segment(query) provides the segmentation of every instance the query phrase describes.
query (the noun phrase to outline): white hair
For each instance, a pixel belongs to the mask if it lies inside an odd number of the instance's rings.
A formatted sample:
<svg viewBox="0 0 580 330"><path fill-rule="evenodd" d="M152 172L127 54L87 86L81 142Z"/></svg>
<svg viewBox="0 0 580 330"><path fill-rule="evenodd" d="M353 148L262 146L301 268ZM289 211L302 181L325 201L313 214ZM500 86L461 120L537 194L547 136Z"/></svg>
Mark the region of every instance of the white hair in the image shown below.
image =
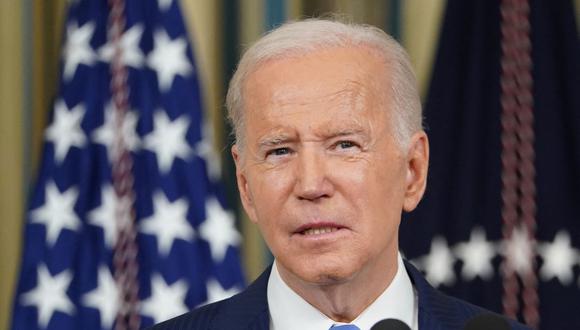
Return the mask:
<svg viewBox="0 0 580 330"><path fill-rule="evenodd" d="M390 86L386 87L393 101L392 107L394 112L392 117L394 136L401 146L405 149L413 133L422 129L422 112L420 99L417 88L416 78L411 66L407 53L399 43L380 29L372 26L348 23L324 19L308 19L306 20L287 23L267 33L250 47L243 55L230 82L227 95L226 104L228 111L228 118L233 127L237 143L242 147L244 143L244 134L243 85L248 76L257 69L259 65L269 60L302 56L321 50L338 47L348 47L367 46L384 58L385 66L389 68L390 80Z"/></svg>

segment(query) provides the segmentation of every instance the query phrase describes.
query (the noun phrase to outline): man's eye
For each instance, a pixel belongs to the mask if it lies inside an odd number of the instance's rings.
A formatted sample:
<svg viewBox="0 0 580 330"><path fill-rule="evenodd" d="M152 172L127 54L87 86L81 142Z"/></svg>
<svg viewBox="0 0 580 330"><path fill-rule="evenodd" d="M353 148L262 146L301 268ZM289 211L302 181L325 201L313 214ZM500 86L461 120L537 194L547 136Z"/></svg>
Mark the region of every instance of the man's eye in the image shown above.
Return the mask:
<svg viewBox="0 0 580 330"><path fill-rule="evenodd" d="M290 149L285 147L283 148L277 148L272 150L267 153L267 156L271 155L276 156L281 156L286 155L290 153Z"/></svg>
<svg viewBox="0 0 580 330"><path fill-rule="evenodd" d="M351 141L339 141L336 146L341 149L346 149L351 148L356 146L357 145L353 142Z"/></svg>

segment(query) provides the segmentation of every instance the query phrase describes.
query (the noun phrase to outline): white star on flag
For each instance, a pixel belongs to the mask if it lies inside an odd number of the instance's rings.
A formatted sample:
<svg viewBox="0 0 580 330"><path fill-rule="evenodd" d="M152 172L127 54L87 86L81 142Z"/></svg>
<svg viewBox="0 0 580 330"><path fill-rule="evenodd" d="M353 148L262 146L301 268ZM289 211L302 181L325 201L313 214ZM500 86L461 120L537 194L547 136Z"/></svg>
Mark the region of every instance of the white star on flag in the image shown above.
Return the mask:
<svg viewBox="0 0 580 330"><path fill-rule="evenodd" d="M487 241L486 238L485 232L482 228L478 227L472 230L469 242L457 244L454 249L455 254L463 261L462 275L465 280L470 281L479 276L481 279L488 280L493 276L494 272L492 264L492 260L496 254L496 250L493 244Z"/></svg>
<svg viewBox="0 0 580 330"><path fill-rule="evenodd" d="M157 110L154 115L154 130L144 137L144 148L152 151L156 154L159 170L163 173L168 173L176 157L178 157L184 160L189 157L192 151L186 140L186 135L189 125L189 120L184 114L172 122L164 110Z"/></svg>
<svg viewBox="0 0 580 330"><path fill-rule="evenodd" d="M188 206L186 199L182 198L170 203L163 192L158 191L153 195L154 212L152 215L142 220L140 226L140 231L147 234L156 236L159 254L167 257L175 240L180 239L191 242L194 238L194 231L191 225L186 218L187 214Z"/></svg>
<svg viewBox="0 0 580 330"><path fill-rule="evenodd" d="M540 275L543 280L546 281L556 278L559 280L562 285L568 285L572 283L573 277L573 268L577 261L580 255L578 251L571 246L571 241L569 235L566 231L562 230L556 234L553 243L544 243L539 245L539 254L542 256L543 264L540 270Z"/></svg>
<svg viewBox="0 0 580 330"><path fill-rule="evenodd" d="M74 231L80 227L81 223L79 218L74 210L74 206L77 200L78 194L77 188L72 187L61 193L54 182L47 182L45 189L45 201L43 205L31 211L31 223L37 223L44 224L46 228L46 240L50 247L54 245L63 229L68 229Z"/></svg>
<svg viewBox="0 0 580 330"><path fill-rule="evenodd" d="M63 100L58 100L55 105L55 109L53 122L47 128L45 132L46 139L54 144L55 161L57 164L63 161L71 147L82 148L86 143L86 137L81 127L81 123L85 113L85 108L80 104L77 105L69 110L69 109Z"/></svg>
<svg viewBox="0 0 580 330"><path fill-rule="evenodd" d="M432 241L429 254L418 259L417 263L426 273L426 278L433 286L437 287L443 284L448 285L452 285L455 281L453 266L455 259L450 250L445 239L439 236L435 236Z"/></svg>
<svg viewBox="0 0 580 330"><path fill-rule="evenodd" d="M173 2L173 0L158 0L158 4L160 9L163 11L164 11L168 10Z"/></svg>
<svg viewBox="0 0 580 330"><path fill-rule="evenodd" d="M206 284L207 290L207 301L203 304L207 304L226 299L240 292L240 290L235 286L231 288L226 290L222 287L220 283L214 279L209 279Z"/></svg>
<svg viewBox="0 0 580 330"><path fill-rule="evenodd" d="M50 273L46 266L41 264L37 269L37 284L35 288L23 294L20 299L21 304L27 306L35 306L38 311L38 322L41 328L47 328L47 327L54 313L57 311L71 315L75 312L75 307L69 298L66 293L72 279L72 274L68 269L61 272L53 277Z"/></svg>
<svg viewBox="0 0 580 330"><path fill-rule="evenodd" d="M88 215L88 223L102 228L103 230L104 241L106 246L113 249L117 240L117 235L119 228L125 228L129 223L130 218L119 218L116 212L116 208L120 201L111 185L104 185L101 190L101 205L90 211Z"/></svg>
<svg viewBox="0 0 580 330"><path fill-rule="evenodd" d="M82 27L78 27L78 22L67 25L66 41L63 47L63 58L64 64L63 77L66 82L70 81L73 77L79 65L84 64L90 66L94 64L96 59L96 55L90 43L92 37L95 29L94 23L90 22L85 23Z"/></svg>
<svg viewBox="0 0 580 330"><path fill-rule="evenodd" d="M137 69L142 67L144 63L144 56L139 45L144 29L143 24L136 24L122 34L120 42L121 52L121 62L123 65L132 67ZM115 49L110 39L109 42L99 49L99 55L102 62L111 62L113 58Z"/></svg>
<svg viewBox="0 0 580 330"><path fill-rule="evenodd" d="M105 108L105 116L103 125L94 130L91 136L95 142L104 145L107 149L107 151L109 162L112 162L114 153L116 152L114 140L117 129L116 125L117 115L116 109L112 102L108 102ZM124 146L128 151L136 151L140 145L140 140L137 134L136 129L138 118L137 113L133 111L129 111L125 115L121 128L121 134Z"/></svg>
<svg viewBox="0 0 580 330"><path fill-rule="evenodd" d="M237 246L241 240L240 235L235 228L235 221L232 213L224 210L217 199L213 198L206 199L206 218L199 228L200 236L209 243L213 260L219 262L223 260L227 251L228 246Z"/></svg>
<svg viewBox="0 0 580 330"><path fill-rule="evenodd" d="M160 90L164 92L168 91L174 80L175 76L180 75L185 76L191 73L193 68L186 55L187 45L186 39L182 37L172 40L170 38L164 30L157 30L154 34L154 48L148 56L147 64L156 71Z"/></svg>
<svg viewBox="0 0 580 330"><path fill-rule="evenodd" d="M511 237L501 243L501 250L502 254L507 261L507 268L521 275L525 275L532 271L531 255L534 250L533 247L532 242L529 238L526 230L521 227L516 227L512 232Z"/></svg>
<svg viewBox="0 0 580 330"><path fill-rule="evenodd" d="M107 266L100 266L98 272L98 283L95 289L83 295L82 300L83 305L92 308L99 310L101 324L101 328L112 328L114 322L116 318L120 305L119 291L111 273Z"/></svg>
<svg viewBox="0 0 580 330"><path fill-rule="evenodd" d="M188 308L184 303L188 288L186 282L182 280L177 281L171 285L167 284L161 275L155 274L152 278L151 296L142 302L141 309L142 314L153 318L155 323L157 323L187 312Z"/></svg>

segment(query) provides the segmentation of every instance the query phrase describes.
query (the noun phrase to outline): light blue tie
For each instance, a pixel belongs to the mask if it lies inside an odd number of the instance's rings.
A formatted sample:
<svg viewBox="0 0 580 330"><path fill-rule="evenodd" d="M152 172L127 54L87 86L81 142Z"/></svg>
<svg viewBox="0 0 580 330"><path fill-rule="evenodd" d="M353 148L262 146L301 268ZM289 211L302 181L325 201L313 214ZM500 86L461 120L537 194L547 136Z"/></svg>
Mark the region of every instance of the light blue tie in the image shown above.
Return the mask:
<svg viewBox="0 0 580 330"><path fill-rule="evenodd" d="M355 325L350 324L347 324L343 325L335 325L331 326L330 330L360 330L360 328Z"/></svg>

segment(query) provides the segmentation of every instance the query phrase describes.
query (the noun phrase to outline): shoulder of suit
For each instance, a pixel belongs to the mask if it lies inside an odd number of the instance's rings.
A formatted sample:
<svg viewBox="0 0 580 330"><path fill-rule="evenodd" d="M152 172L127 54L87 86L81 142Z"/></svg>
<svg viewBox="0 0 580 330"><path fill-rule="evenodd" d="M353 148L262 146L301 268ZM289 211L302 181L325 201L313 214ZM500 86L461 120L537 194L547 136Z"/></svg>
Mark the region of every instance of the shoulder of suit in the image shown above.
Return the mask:
<svg viewBox="0 0 580 330"><path fill-rule="evenodd" d="M223 300L221 301L199 307L189 312L155 325L147 329L156 330L176 330L180 329L184 330L205 329L209 329L211 324L213 323L214 318L220 314L220 310L227 300Z"/></svg>
<svg viewBox="0 0 580 330"><path fill-rule="evenodd" d="M266 296L267 282L271 269L269 266L261 276L243 291L229 298L199 307L189 312L153 326L151 330L162 330L177 329L190 330L201 329L205 330L210 329L225 329L234 324L239 328L255 323L264 323L262 319L268 315L267 294Z"/></svg>
<svg viewBox="0 0 580 330"><path fill-rule="evenodd" d="M419 270L416 269L413 265L406 261L405 266L418 293L419 299L419 314L423 317L430 323L440 324L442 329L462 329L466 322L477 315L486 314L491 314L502 317L507 319L512 329L521 330L530 329L530 328L514 320L508 319L504 316L468 302L446 294L434 288L428 283Z"/></svg>

